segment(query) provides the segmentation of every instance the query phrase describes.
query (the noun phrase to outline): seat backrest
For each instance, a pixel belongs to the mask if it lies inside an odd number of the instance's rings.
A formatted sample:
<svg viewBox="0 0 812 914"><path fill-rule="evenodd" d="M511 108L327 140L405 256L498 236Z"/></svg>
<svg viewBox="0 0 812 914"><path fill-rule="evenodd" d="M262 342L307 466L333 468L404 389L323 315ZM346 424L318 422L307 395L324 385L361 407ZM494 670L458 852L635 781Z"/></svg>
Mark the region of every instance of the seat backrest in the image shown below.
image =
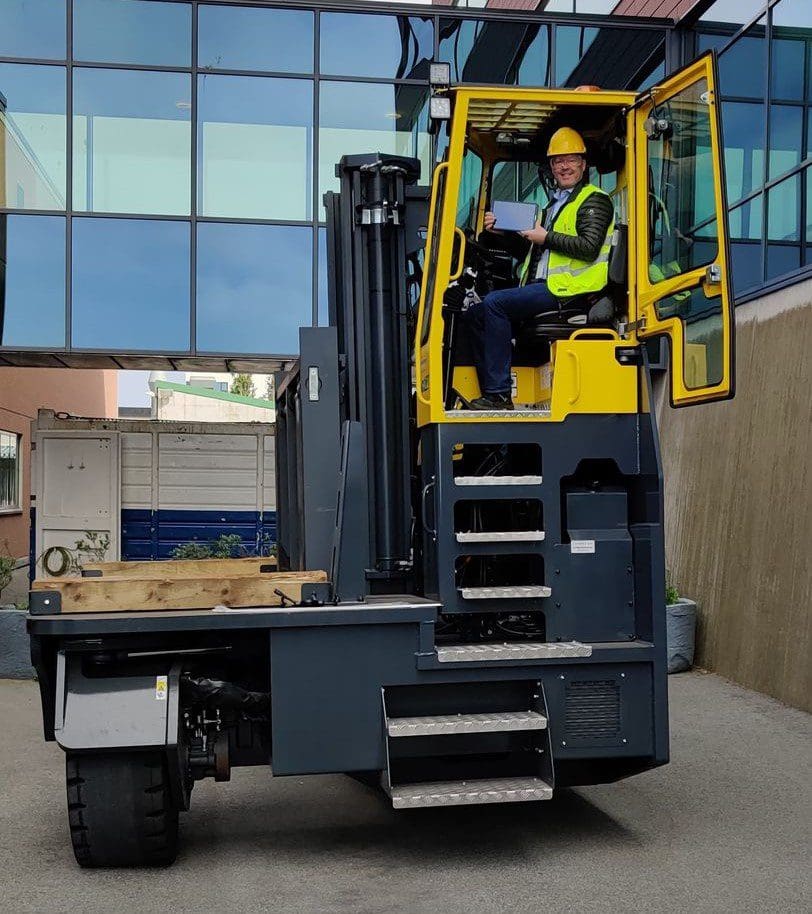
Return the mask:
<svg viewBox="0 0 812 914"><path fill-rule="evenodd" d="M625 287L627 280L628 250L628 226L617 222L615 226L613 239L609 257L608 270L608 279L611 284Z"/></svg>

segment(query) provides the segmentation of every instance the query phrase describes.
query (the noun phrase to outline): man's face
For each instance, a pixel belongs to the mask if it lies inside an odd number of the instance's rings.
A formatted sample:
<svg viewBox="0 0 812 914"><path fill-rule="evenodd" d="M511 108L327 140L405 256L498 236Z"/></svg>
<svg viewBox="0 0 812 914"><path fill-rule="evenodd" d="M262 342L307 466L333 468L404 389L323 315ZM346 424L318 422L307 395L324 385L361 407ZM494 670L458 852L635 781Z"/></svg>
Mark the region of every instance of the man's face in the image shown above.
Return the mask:
<svg viewBox="0 0 812 914"><path fill-rule="evenodd" d="M549 160L554 179L560 189L572 188L581 181L586 169L586 160L583 155L574 154L553 156Z"/></svg>

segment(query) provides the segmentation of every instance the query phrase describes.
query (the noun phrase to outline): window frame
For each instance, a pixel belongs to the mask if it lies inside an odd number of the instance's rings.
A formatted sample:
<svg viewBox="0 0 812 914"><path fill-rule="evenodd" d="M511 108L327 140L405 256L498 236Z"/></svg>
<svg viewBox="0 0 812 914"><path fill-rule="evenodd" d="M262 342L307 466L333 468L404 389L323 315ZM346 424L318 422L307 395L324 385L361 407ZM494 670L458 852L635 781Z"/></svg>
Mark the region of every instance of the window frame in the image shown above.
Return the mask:
<svg viewBox="0 0 812 914"><path fill-rule="evenodd" d="M23 437L20 433L4 429L0 429L0 444L2 441L2 436L7 435L15 440L16 454L14 459L16 466L16 505L4 505L0 502L0 516L4 516L17 514L21 514L23 510L22 501L22 486L23 482L22 463L22 443Z"/></svg>

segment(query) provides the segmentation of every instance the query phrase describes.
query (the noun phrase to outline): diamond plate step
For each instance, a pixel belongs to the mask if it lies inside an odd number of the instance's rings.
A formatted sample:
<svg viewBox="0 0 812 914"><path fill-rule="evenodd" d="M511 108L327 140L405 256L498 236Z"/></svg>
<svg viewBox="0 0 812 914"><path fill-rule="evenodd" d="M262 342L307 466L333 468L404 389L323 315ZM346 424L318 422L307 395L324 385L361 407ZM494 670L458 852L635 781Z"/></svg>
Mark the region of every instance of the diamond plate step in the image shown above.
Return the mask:
<svg viewBox="0 0 812 914"><path fill-rule="evenodd" d="M547 718L539 712L528 710L524 711L513 711L392 718L387 721L387 732L390 737L402 737L534 730L544 729L547 725Z"/></svg>
<svg viewBox="0 0 812 914"><path fill-rule="evenodd" d="M439 662L483 662L511 660L561 659L588 657L592 655L592 646L575 641L568 642L520 642L460 644L437 648L437 658Z"/></svg>
<svg viewBox="0 0 812 914"><path fill-rule="evenodd" d="M537 801L551 799L553 790L545 781L535 777L513 777L494 779L410 784L393 787L391 793L393 807L397 809L427 807L452 806L495 803Z"/></svg>
<svg viewBox="0 0 812 914"><path fill-rule="evenodd" d="M550 408L542 409L517 409L511 410L467 410L463 409L455 410L445 410L445 416L452 419L457 418L474 419L491 418L496 418L503 419L507 421L518 418L526 418L542 419L550 417L551 413Z"/></svg>
<svg viewBox="0 0 812 914"><path fill-rule="evenodd" d="M458 532L454 535L459 543L487 543L510 542L532 542L545 540L545 532L538 530L522 531L486 532Z"/></svg>
<svg viewBox="0 0 812 914"><path fill-rule="evenodd" d="M457 486L515 486L538 485L542 484L542 476L538 475L510 476L511 475L493 475L489 476L461 476L455 477L454 481Z"/></svg>
<svg viewBox="0 0 812 914"><path fill-rule="evenodd" d="M538 598L549 597L552 591L550 587L539 585L516 585L514 586L486 587L463 587L459 588L461 596L465 599L476 600L505 599Z"/></svg>

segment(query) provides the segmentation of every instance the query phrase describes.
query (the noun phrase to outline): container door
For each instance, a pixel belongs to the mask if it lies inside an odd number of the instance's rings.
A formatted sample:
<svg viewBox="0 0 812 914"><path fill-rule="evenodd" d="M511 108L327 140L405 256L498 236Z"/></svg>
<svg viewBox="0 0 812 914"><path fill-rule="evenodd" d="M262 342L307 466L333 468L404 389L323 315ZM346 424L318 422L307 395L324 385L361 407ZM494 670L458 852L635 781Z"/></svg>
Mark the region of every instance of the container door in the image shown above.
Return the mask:
<svg viewBox="0 0 812 914"><path fill-rule="evenodd" d="M668 335L671 355L671 402L674 407L730 398L734 392L733 340L734 324L729 273L728 234L715 59L714 54L707 54L640 97L634 115L636 178L636 295L639 338Z"/></svg>

